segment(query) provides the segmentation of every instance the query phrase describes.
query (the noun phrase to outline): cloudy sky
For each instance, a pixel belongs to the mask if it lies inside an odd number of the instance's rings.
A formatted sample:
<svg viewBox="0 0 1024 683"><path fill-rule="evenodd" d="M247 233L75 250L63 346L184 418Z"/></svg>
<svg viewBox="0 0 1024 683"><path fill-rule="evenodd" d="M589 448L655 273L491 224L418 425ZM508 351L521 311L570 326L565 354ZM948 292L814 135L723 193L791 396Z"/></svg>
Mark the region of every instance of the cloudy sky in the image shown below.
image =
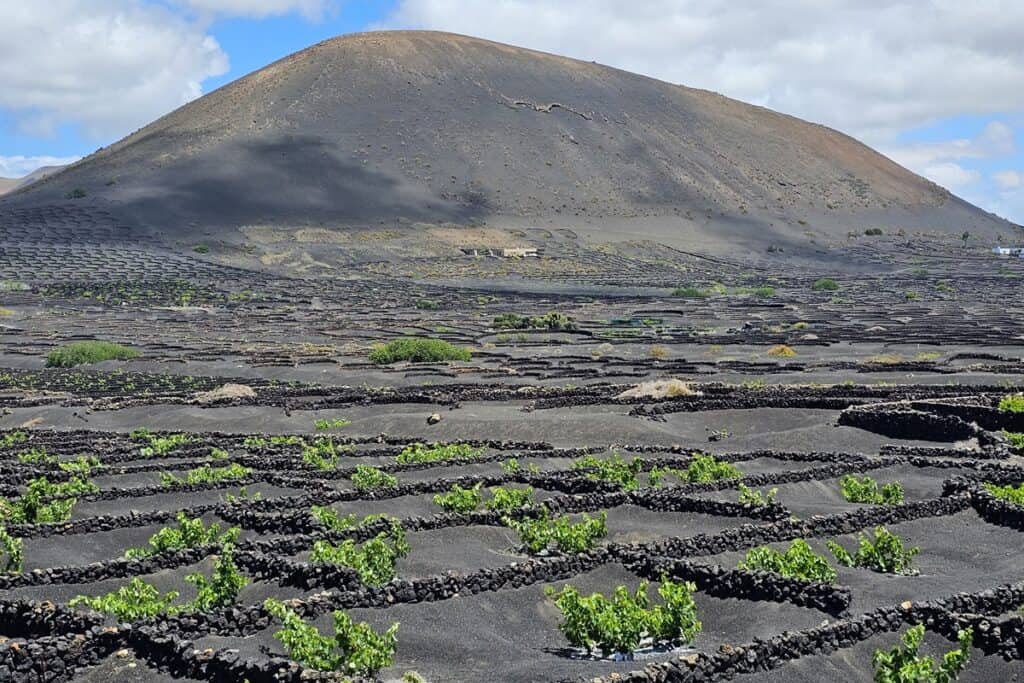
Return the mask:
<svg viewBox="0 0 1024 683"><path fill-rule="evenodd" d="M41 165L67 162L112 142L182 104L271 61L324 38L352 31L386 28L427 28L453 31L592 60L682 84L705 88L834 127L857 137L982 207L1024 224L1024 4L1018 0L646 0L300 0L47 0L46 2L0 2L0 176L20 176Z"/></svg>

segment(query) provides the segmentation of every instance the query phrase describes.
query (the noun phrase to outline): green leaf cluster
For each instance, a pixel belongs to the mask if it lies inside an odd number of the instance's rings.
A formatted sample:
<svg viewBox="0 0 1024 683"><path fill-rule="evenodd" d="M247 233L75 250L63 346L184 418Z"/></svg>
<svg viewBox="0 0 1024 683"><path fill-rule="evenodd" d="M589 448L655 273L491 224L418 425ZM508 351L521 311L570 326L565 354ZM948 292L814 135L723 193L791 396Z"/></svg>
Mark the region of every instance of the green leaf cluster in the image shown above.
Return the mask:
<svg viewBox="0 0 1024 683"><path fill-rule="evenodd" d="M1024 483L1015 486L1011 485L1002 486L990 483L985 483L984 486L987 491L995 497L1006 501L1016 505L1024 506Z"/></svg>
<svg viewBox="0 0 1024 683"><path fill-rule="evenodd" d="M1015 394L1008 394L1001 399L998 405L998 409L1003 412L1024 413L1024 393L1019 393Z"/></svg>
<svg viewBox="0 0 1024 683"><path fill-rule="evenodd" d="M756 490L751 489L744 484L740 483L738 487L739 493L739 498L738 502L743 505L748 505L754 507L761 507L774 503L778 490L777 488L772 488L766 493Z"/></svg>
<svg viewBox="0 0 1024 683"><path fill-rule="evenodd" d="M586 470L586 478L597 481L606 481L617 485L627 491L640 487L638 476L642 469L642 462L641 458L634 458L630 463L623 459L617 451L612 451L610 458L599 459L592 455L588 455L577 459L573 463L573 469Z"/></svg>
<svg viewBox="0 0 1024 683"><path fill-rule="evenodd" d="M398 522L396 518L383 514L375 514L367 515L360 519L354 514L350 514L344 517L331 508L323 506L313 506L310 510L311 515L321 524L329 530L335 532L343 532L383 520Z"/></svg>
<svg viewBox="0 0 1024 683"><path fill-rule="evenodd" d="M518 533L521 542L531 554L537 554L552 547L564 553L579 553L592 549L599 540L607 536L606 513L602 512L593 518L584 513L580 522L574 522L566 515L551 519L546 511L541 517L534 519L513 520L507 517L503 519L503 523Z"/></svg>
<svg viewBox="0 0 1024 683"><path fill-rule="evenodd" d="M468 444L427 445L420 443L415 443L403 449L396 459L399 464L409 464L428 463L449 460L462 460L479 458L483 453L482 449L473 447Z"/></svg>
<svg viewBox="0 0 1024 683"><path fill-rule="evenodd" d="M169 473L161 473L161 484L166 487L171 487L223 482L242 479L250 475L254 470L236 463L218 467L214 467L208 464L186 471L184 479Z"/></svg>
<svg viewBox="0 0 1024 683"><path fill-rule="evenodd" d="M149 434L144 436L150 444L140 449L140 455L146 457L166 455L186 444L194 440L192 436L182 433L177 433L164 436Z"/></svg>
<svg viewBox="0 0 1024 683"><path fill-rule="evenodd" d="M62 367L67 368L85 364L90 364L108 360L125 360L137 358L140 354L136 349L114 343L102 341L83 341L72 343L64 347L50 352L46 359L45 367Z"/></svg>
<svg viewBox="0 0 1024 683"><path fill-rule="evenodd" d="M274 617L282 621L282 628L273 635L281 642L290 658L306 667L325 672L342 672L354 675L371 676L381 669L391 666L397 644L398 623L393 623L384 633L378 633L366 623L355 624L347 614L341 611L334 612L334 637L325 636L314 626L305 622L295 611L278 600L268 599L264 602L264 608Z"/></svg>
<svg viewBox="0 0 1024 683"><path fill-rule="evenodd" d="M147 557L166 551L190 548L196 548L209 545L223 545L237 541L240 531L239 527L233 527L222 532L219 523L213 523L207 528L201 518L191 518L184 512L179 512L176 517L177 527L164 527L151 536L148 541L148 547L132 548L126 551L125 557L130 559Z"/></svg>
<svg viewBox="0 0 1024 683"><path fill-rule="evenodd" d="M763 546L748 550L743 561L739 563L738 568L744 570L755 570L771 572L787 577L824 583L833 583L838 574L829 564L825 557L814 552L808 543L802 539L795 539L784 553L767 546Z"/></svg>
<svg viewBox="0 0 1024 683"><path fill-rule="evenodd" d="M858 477L851 475L845 475L840 481L843 497L847 502L880 505L901 505L904 501L904 488L900 482L891 482L880 487L877 481L868 476Z"/></svg>
<svg viewBox="0 0 1024 683"><path fill-rule="evenodd" d="M493 320L492 325L495 329L513 329L517 330L530 329L543 329L555 331L575 329L575 325L571 318L561 313L550 312L542 316L525 316L514 313L507 313L496 316Z"/></svg>
<svg viewBox="0 0 1024 683"><path fill-rule="evenodd" d="M354 473L350 476L350 480L357 491L367 491L380 488L389 488L398 486L398 479L374 466L361 465L356 465Z"/></svg>
<svg viewBox="0 0 1024 683"><path fill-rule="evenodd" d="M843 566L864 568L883 573L894 573L907 574L912 573L911 567L913 559L920 551L919 547L906 548L901 538L879 525L874 531L874 540L864 533L858 534L858 547L856 553L852 554L835 541L828 541L827 546L836 558L837 562Z"/></svg>
<svg viewBox="0 0 1024 683"><path fill-rule="evenodd" d="M21 573L24 556L23 540L10 535L5 526L0 526L0 569L5 573Z"/></svg>
<svg viewBox="0 0 1024 683"><path fill-rule="evenodd" d="M648 582L642 580L633 594L624 586L618 586L610 599L599 593L584 597L575 587L567 586L557 593L550 587L545 591L562 613L563 618L559 627L570 643L591 652L598 650L605 656L615 653L628 654L637 649L646 637L654 643L689 643L702 629L693 595L697 587L691 582L672 582L663 576L658 591L663 603L652 607L647 594Z"/></svg>
<svg viewBox="0 0 1024 683"><path fill-rule="evenodd" d="M924 626L919 624L912 627L902 636L900 643L888 651L879 649L874 652L873 663L875 670L874 683L953 683L970 661L970 648L973 641L973 628L958 631L959 648L943 654L941 665L932 657L918 655L924 634Z"/></svg>
<svg viewBox="0 0 1024 683"><path fill-rule="evenodd" d="M7 521L17 523L53 523L67 521L79 495L94 493L99 490L95 484L79 476L75 476L64 482L54 483L43 477L29 481L23 494L12 500L0 498L0 513Z"/></svg>
<svg viewBox="0 0 1024 683"><path fill-rule="evenodd" d="M479 483L470 488L465 488L455 484L446 494L438 494L433 497L433 502L448 511L464 514L475 511L483 507L490 511L501 512L517 510L533 504L533 490L531 486L520 489L500 487L492 487L488 489L491 494L491 498L486 498L482 492L482 484Z"/></svg>
<svg viewBox="0 0 1024 683"><path fill-rule="evenodd" d="M393 523L390 530L360 544L350 538L337 545L321 540L314 543L310 559L312 563L331 564L345 566L355 570L366 585L376 586L386 583L395 578L395 566L399 558L407 556L410 551L403 528L397 523Z"/></svg>

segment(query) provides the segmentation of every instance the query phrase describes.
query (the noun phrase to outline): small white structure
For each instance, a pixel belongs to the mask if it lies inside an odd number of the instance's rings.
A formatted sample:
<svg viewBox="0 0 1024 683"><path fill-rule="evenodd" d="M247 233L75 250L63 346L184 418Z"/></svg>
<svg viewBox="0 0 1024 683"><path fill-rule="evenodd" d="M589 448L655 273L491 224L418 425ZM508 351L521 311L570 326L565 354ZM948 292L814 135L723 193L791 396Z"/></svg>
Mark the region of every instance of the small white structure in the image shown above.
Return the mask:
<svg viewBox="0 0 1024 683"><path fill-rule="evenodd" d="M1024 247L1006 247L996 246L998 247L993 247L992 252L999 256L1016 256L1024 259Z"/></svg>

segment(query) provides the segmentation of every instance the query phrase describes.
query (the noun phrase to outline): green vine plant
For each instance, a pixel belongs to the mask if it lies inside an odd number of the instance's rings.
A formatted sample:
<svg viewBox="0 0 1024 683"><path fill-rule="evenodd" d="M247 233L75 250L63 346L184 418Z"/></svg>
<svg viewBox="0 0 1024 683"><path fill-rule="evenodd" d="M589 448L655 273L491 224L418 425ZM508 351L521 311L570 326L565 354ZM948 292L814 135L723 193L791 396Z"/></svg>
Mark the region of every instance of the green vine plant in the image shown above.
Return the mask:
<svg viewBox="0 0 1024 683"><path fill-rule="evenodd" d="M515 474L525 470L516 458L508 458L502 462L501 468L504 473L509 474ZM526 472L537 474L541 471L538 465L534 463L528 463L525 468Z"/></svg>
<svg viewBox="0 0 1024 683"><path fill-rule="evenodd" d="M743 477L743 472L730 463L717 460L714 456L700 453L694 453L689 465L686 469L667 467L656 467L651 470L649 477L651 485L655 487L660 486L665 476L673 475L685 483L708 483L720 480Z"/></svg>
<svg viewBox="0 0 1024 683"><path fill-rule="evenodd" d="M220 525L214 522L207 528L201 518L189 518L185 512L179 512L176 517L177 527L164 527L151 536L148 541L148 547L132 548L126 551L125 557L129 559L143 558L167 551L199 547L216 544L222 546L237 541L240 531L240 527L232 527L221 533Z"/></svg>
<svg viewBox="0 0 1024 683"><path fill-rule="evenodd" d="M397 522L392 524L390 530L360 544L350 538L337 545L321 540L315 542L310 557L310 562L317 564L330 564L348 567L356 571L364 583L371 586L381 585L394 579L397 560L408 555L410 548L402 528Z"/></svg>
<svg viewBox="0 0 1024 683"><path fill-rule="evenodd" d="M161 594L158 588L137 577L131 579L128 584L115 591L96 597L80 595L72 599L68 604L73 607L84 606L95 611L112 615L124 622L161 615L171 615L191 611L205 611L215 608L222 608L234 604L241 589L250 581L239 572L234 561L234 546L228 543L221 550L214 564L212 575L209 579L201 573L195 572L186 576L185 580L197 587L197 597L191 602L177 605L173 602L180 596L176 590Z"/></svg>
<svg viewBox="0 0 1024 683"><path fill-rule="evenodd" d="M398 486L398 479L374 466L361 465L356 465L354 473L350 476L350 480L357 491L363 492L383 488L392 488Z"/></svg>
<svg viewBox="0 0 1024 683"><path fill-rule="evenodd" d="M327 431L335 429L340 429L351 425L351 421L347 419L338 417L338 418L315 419L314 426L317 431Z"/></svg>
<svg viewBox="0 0 1024 683"><path fill-rule="evenodd" d="M548 550L555 549L563 553L581 553L594 548L599 540L607 536L606 513L602 511L598 516L592 517L583 513L581 521L575 523L566 515L551 520L546 510L543 515L536 519L513 520L507 517L503 518L503 523L519 535L521 543L530 554L538 554Z"/></svg>
<svg viewBox="0 0 1024 683"><path fill-rule="evenodd" d="M738 502L742 505L754 507L763 507L774 503L778 490L777 488L773 488L765 493L751 489L741 483L738 485L739 497Z"/></svg>
<svg viewBox="0 0 1024 683"><path fill-rule="evenodd" d="M432 499L434 504L439 506L448 512L464 514L474 511L483 504L483 497L480 492L482 484L478 483L470 488L464 488L455 483L447 493L434 495Z"/></svg>
<svg viewBox="0 0 1024 683"><path fill-rule="evenodd" d="M851 475L845 475L840 481L843 498L848 502L879 505L901 505L904 501L904 488L900 482L891 482L880 487L876 481L867 475L861 478Z"/></svg>
<svg viewBox="0 0 1024 683"><path fill-rule="evenodd" d="M37 478L28 482L25 492L13 500L0 498L0 513L6 521L16 523L57 523L67 521L79 495L94 493L99 490L95 484L79 476L75 476L64 482L52 483L45 477Z"/></svg>
<svg viewBox="0 0 1024 683"><path fill-rule="evenodd" d="M809 544L804 539L795 539L785 552L780 552L766 545L748 550L743 561L737 567L742 570L754 570L771 572L787 577L823 583L832 583L836 580L837 572L823 555L815 553Z"/></svg>
<svg viewBox="0 0 1024 683"><path fill-rule="evenodd" d="M305 622L295 611L280 601L268 598L264 603L264 608L272 616L282 622L282 628L273 635L280 641L291 659L308 668L326 672L339 672L359 676L372 676L378 671L391 665L397 645L398 623L394 623L382 633L378 633L366 622L355 624L345 612L339 611L334 612L334 637L324 635L314 626Z"/></svg>
<svg viewBox="0 0 1024 683"><path fill-rule="evenodd" d="M23 544L23 540L12 536L4 526L0 526L0 569L5 573L21 573L24 556Z"/></svg>
<svg viewBox="0 0 1024 683"><path fill-rule="evenodd" d="M702 629L693 595L697 587L691 582L674 582L662 577L658 591L663 603L652 607L647 594L648 582L642 580L633 594L624 586L618 586L610 599L599 593L584 597L575 587L567 586L557 592L550 586L544 591L563 614L559 628L572 645L586 649L589 654L597 650L603 655L620 654L630 657L646 641L653 645L689 643Z"/></svg>
<svg viewBox="0 0 1024 683"><path fill-rule="evenodd" d="M529 507L534 504L532 487L519 488L501 487L492 487L488 489L491 497L486 497L482 491L482 484L479 483L470 488L465 488L455 484L447 493L434 495L433 502L448 512L464 514L484 508L489 511L496 512L510 512Z"/></svg>
<svg viewBox="0 0 1024 683"><path fill-rule="evenodd" d="M856 553L852 554L835 541L828 541L827 545L839 564L847 567L866 568L877 572L910 575L918 573L912 567L913 558L921 552L919 547L906 548L903 540L880 525L874 529L874 541L865 533L858 534L858 547Z"/></svg>
<svg viewBox="0 0 1024 683"><path fill-rule="evenodd" d="M312 517L331 532L344 532L373 523L386 520L393 524L398 523L398 519L385 514L375 514L367 515L360 519L354 513L343 517L333 509L323 506L313 506L310 510Z"/></svg>
<svg viewBox="0 0 1024 683"><path fill-rule="evenodd" d="M171 488L190 485L218 483L246 478L254 471L238 463L231 463L225 466L217 467L208 464L186 471L183 479L169 473L161 473L161 484L165 487Z"/></svg>
<svg viewBox="0 0 1024 683"><path fill-rule="evenodd" d="M171 434L164 436L155 435L137 430L136 432L132 432L132 437L148 441L149 445L140 449L140 455L144 457L161 456L165 456L178 449L182 446L195 440L192 436L182 433Z"/></svg>
<svg viewBox="0 0 1024 683"><path fill-rule="evenodd" d="M616 450L612 450L610 457L602 459L589 455L574 460L572 468L586 471L586 478L595 481L605 481L617 485L623 490L628 491L638 488L640 484L638 474L642 471L643 461L639 458L635 458L631 461L626 461Z"/></svg>
<svg viewBox="0 0 1024 683"><path fill-rule="evenodd" d="M353 446L336 446L332 438L317 438L312 444L308 444L304 447L302 457L303 461L321 471L333 471L337 466L343 454L353 450Z"/></svg>
<svg viewBox="0 0 1024 683"><path fill-rule="evenodd" d="M997 498L1018 506L1024 506L1024 483L1015 486L1011 485L1002 486L990 483L985 483L984 488L992 495Z"/></svg>
<svg viewBox="0 0 1024 683"><path fill-rule="evenodd" d="M0 449L6 449L25 442L28 440L28 434L23 431L14 431L3 435L0 439Z"/></svg>
<svg viewBox="0 0 1024 683"><path fill-rule="evenodd" d="M397 457L398 464L409 464L428 463L449 460L466 460L478 458L483 454L483 449L473 447L467 444L455 444L427 446L421 443L416 443L404 448Z"/></svg>
<svg viewBox="0 0 1024 683"><path fill-rule="evenodd" d="M970 661L970 650L973 640L973 629L969 628L958 631L957 637L959 648L948 652L943 655L941 664L932 657L918 655L925 631L923 624L911 627L902 637L901 642L888 651L879 649L873 653L873 663L875 670L874 683L951 683L956 680Z"/></svg>

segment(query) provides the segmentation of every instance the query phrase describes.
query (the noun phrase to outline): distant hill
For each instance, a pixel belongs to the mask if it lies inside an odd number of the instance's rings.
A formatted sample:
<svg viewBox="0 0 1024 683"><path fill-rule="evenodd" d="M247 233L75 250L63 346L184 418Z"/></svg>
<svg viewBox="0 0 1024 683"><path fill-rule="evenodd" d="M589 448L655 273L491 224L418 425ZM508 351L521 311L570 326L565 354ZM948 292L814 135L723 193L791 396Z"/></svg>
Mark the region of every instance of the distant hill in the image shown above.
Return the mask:
<svg viewBox="0 0 1024 683"><path fill-rule="evenodd" d="M21 178L0 178L0 196L13 191L18 188L25 187L34 182L60 171L65 166L45 166L37 169L31 173Z"/></svg>
<svg viewBox="0 0 1024 683"><path fill-rule="evenodd" d="M107 201L140 225L179 230L194 226L234 229L243 225L398 225L422 222L458 224L580 226L644 235L647 224L665 242L693 227L723 238L763 240L799 236L808 226L837 236L859 226L917 226L959 235L966 228L974 235L1005 232L1007 225L840 132L706 91L682 87L608 67L463 36L431 32L386 32L348 35L303 50L186 105L115 144L6 199L23 203L58 202L76 188L88 193L89 201Z"/></svg>

